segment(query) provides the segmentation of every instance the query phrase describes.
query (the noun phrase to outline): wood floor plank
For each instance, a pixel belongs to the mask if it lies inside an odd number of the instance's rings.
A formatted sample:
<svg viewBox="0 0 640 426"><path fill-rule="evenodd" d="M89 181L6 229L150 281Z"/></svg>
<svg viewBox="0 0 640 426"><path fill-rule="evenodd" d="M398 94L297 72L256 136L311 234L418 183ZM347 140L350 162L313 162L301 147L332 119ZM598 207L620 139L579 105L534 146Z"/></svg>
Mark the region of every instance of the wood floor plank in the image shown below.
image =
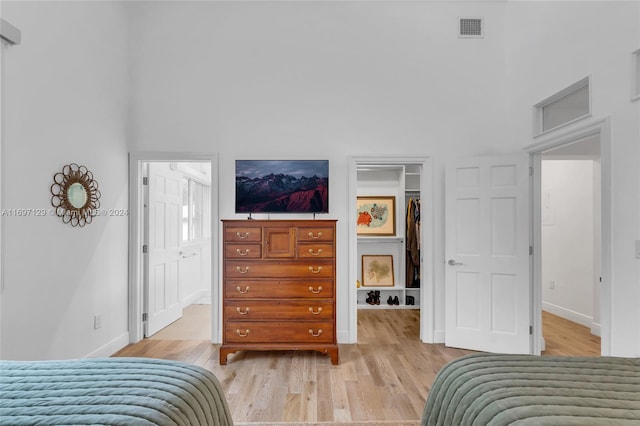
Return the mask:
<svg viewBox="0 0 640 426"><path fill-rule="evenodd" d="M213 372L222 384L235 422L263 422L273 424L280 422L356 422L381 421L390 424L418 424L431 385L438 371L448 362L471 352L438 344L425 344L419 341L420 310L376 310L358 310L358 343L353 345L340 345L340 365L332 365L329 357L315 352L272 351L241 351L230 356L228 365L219 365L219 346L202 339L189 339L188 330L198 329L197 321L209 321L204 315L186 316L175 324L181 331L167 330L165 335L180 335L180 340L147 339L123 349L114 356L144 357L179 360L201 366ZM544 335L547 349L542 355L598 355L600 351L600 339L587 328L547 313L543 313Z"/></svg>
<svg viewBox="0 0 640 426"><path fill-rule="evenodd" d="M333 401L334 397L330 372L329 368L320 362L317 368L317 393L316 397L317 401L317 421L322 422L333 421L334 417L333 413L334 409Z"/></svg>

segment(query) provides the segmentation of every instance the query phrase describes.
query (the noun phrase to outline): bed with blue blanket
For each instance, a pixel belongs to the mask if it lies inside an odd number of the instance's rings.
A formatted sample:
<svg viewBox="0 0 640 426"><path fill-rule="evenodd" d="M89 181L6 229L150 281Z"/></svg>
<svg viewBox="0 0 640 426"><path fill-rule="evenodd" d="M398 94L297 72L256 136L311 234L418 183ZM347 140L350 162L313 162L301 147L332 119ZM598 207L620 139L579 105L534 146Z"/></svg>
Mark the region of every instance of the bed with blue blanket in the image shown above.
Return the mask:
<svg viewBox="0 0 640 426"><path fill-rule="evenodd" d="M439 371L429 392L422 418L422 426L450 425L536 425L640 425L640 358L538 356L524 355L473 354L451 361Z"/></svg>
<svg viewBox="0 0 640 426"><path fill-rule="evenodd" d="M0 361L0 425L78 425L97 424L120 425L233 425L227 402L219 382L213 373L198 366L172 361L144 358L106 358L56 361Z"/></svg>

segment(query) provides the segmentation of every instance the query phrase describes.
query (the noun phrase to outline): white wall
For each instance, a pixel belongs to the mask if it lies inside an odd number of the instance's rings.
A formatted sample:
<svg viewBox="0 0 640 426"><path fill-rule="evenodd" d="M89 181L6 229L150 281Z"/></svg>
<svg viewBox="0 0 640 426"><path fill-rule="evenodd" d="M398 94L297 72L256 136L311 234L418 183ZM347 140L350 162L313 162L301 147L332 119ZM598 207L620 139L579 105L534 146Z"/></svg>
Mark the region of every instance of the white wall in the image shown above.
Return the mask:
<svg viewBox="0 0 640 426"><path fill-rule="evenodd" d="M507 114L504 60L504 4L497 3L397 2L141 2L132 4L132 132L132 149L139 151L176 150L220 153L220 218L234 218L234 159L303 158L330 160L330 216L338 220L338 258L346 259L348 248L348 156L433 156L436 209L436 329L444 330L444 239L443 166L454 156L510 152L521 148L496 125ZM352 283L345 260L337 263L337 336L347 335L348 290ZM456 36L459 16L484 16L487 32L484 39L461 39Z"/></svg>
<svg viewBox="0 0 640 426"><path fill-rule="evenodd" d="M630 102L631 85L631 53L640 47L640 2L608 1L552 2L507 2L508 37L507 64L509 92L508 101L511 139L524 146L532 144L532 106L551 95L587 76L591 76L592 92L592 116L584 121L591 122L607 117L611 118L612 191L610 195L612 208L611 281L602 284L611 288L612 306L610 319L612 334L609 341L602 340L612 355L640 355L640 269L633 255L633 244L640 234L640 207L638 189L640 169L640 109L637 102Z"/></svg>
<svg viewBox="0 0 640 426"><path fill-rule="evenodd" d="M127 209L127 52L125 16L121 5L116 3L52 2L10 2L2 1L2 17L22 31L22 43L5 51L2 95L4 108L3 209L50 208L52 178L66 163L77 162L91 169L102 193L101 206L105 209ZM127 217L97 217L91 224L79 229L64 224L57 216L5 217L4 248L5 252L4 289L1 294L1 338L0 357L4 359L49 359L110 354L127 342ZM95 314L102 315L102 329L93 330Z"/></svg>
<svg viewBox="0 0 640 426"><path fill-rule="evenodd" d="M593 261L595 246L594 169L593 160L547 160L542 162L542 291L543 309L570 320L591 328L594 317L594 282L595 266Z"/></svg>

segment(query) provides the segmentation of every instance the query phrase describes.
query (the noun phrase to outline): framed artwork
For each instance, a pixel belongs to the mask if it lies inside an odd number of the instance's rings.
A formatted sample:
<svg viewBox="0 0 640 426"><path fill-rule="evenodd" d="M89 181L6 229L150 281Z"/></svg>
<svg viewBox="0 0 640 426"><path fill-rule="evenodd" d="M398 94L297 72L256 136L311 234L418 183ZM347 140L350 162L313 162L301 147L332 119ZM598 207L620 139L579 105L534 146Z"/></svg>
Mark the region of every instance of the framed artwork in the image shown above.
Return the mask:
<svg viewBox="0 0 640 426"><path fill-rule="evenodd" d="M396 236L395 217L395 196L358 196L356 205L357 235L380 236Z"/></svg>
<svg viewBox="0 0 640 426"><path fill-rule="evenodd" d="M362 286L394 286L393 255L362 255Z"/></svg>

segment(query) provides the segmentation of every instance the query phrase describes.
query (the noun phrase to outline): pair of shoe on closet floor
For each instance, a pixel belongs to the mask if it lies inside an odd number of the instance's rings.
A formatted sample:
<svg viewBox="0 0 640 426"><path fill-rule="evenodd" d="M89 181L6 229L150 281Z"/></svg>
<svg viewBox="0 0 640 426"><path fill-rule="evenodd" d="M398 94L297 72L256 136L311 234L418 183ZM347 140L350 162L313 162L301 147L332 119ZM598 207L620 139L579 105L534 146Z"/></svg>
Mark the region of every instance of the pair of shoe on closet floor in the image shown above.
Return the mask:
<svg viewBox="0 0 640 426"><path fill-rule="evenodd" d="M399 305L399 300L398 296L392 297L393 296L389 296L387 303L390 305Z"/></svg>
<svg viewBox="0 0 640 426"><path fill-rule="evenodd" d="M371 305L379 305L380 303L380 291L371 291L367 293L368 298L367 296L366 303L367 303Z"/></svg>

